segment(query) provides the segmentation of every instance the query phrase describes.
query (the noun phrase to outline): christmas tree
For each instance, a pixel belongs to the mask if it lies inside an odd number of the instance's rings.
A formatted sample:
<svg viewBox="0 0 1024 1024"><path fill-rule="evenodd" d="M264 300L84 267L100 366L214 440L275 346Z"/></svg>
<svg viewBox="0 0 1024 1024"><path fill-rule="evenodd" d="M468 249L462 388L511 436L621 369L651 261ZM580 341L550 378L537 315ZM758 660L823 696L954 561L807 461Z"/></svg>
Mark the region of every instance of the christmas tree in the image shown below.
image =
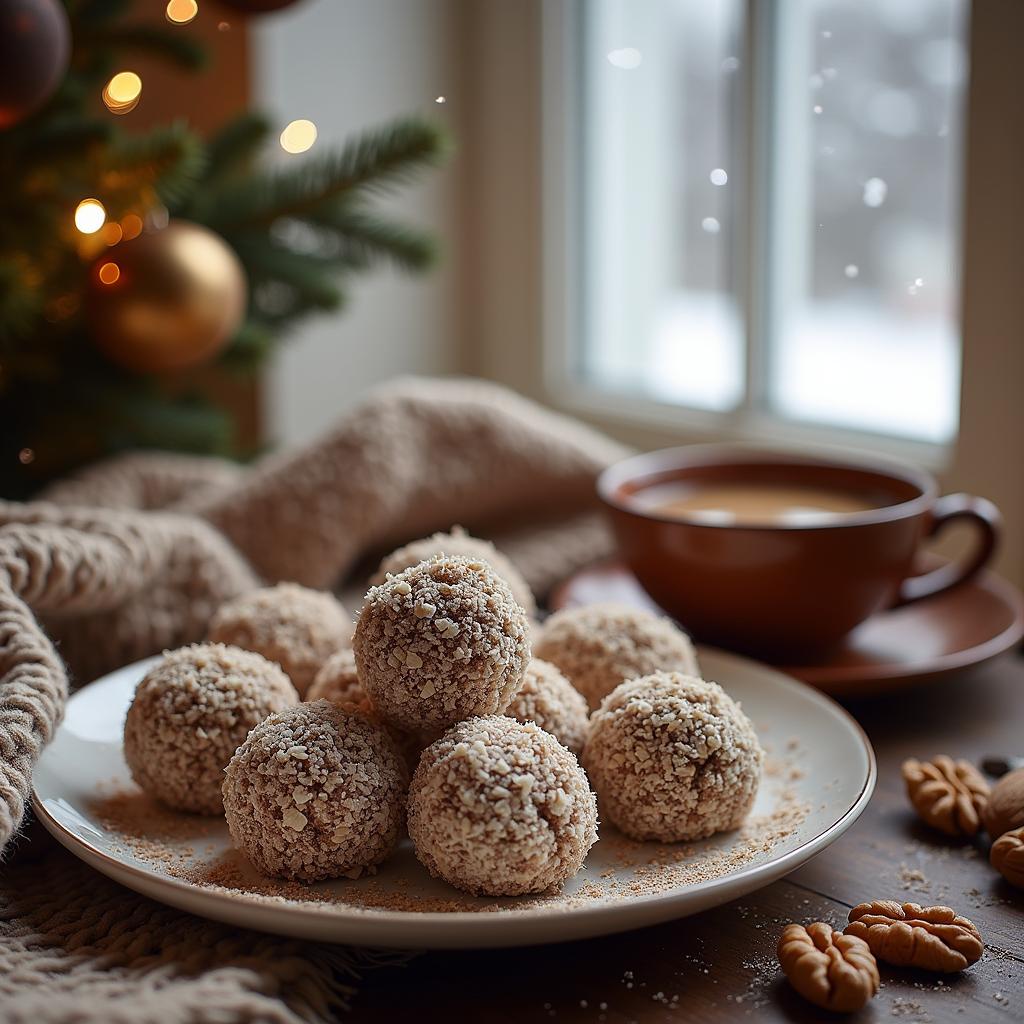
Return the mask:
<svg viewBox="0 0 1024 1024"><path fill-rule="evenodd" d="M171 2L166 26L134 22L132 0L0 0L0 497L23 498L48 479L86 461L121 450L148 446L238 456L231 417L201 394L189 373L209 361L239 373L252 372L291 327L308 315L341 306L349 277L385 259L412 272L428 267L436 254L431 236L381 215L375 200L442 158L447 144L439 127L415 117L360 135L336 152L310 152L284 166L266 167L260 157L273 129L265 116L248 112L205 140L179 122L139 135L122 130L118 117L137 102L142 82L131 72L114 73L133 52L154 54L188 72L200 66L205 56L184 25L173 25ZM307 145L300 121L293 149Z"/></svg>

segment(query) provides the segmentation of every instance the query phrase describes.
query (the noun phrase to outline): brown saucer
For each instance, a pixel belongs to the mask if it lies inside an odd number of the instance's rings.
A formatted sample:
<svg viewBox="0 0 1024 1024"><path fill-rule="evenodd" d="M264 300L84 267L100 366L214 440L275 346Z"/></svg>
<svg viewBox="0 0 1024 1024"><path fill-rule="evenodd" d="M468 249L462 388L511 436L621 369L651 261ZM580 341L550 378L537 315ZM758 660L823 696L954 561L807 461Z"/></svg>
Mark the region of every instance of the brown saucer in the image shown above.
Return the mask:
<svg viewBox="0 0 1024 1024"><path fill-rule="evenodd" d="M814 665L780 666L781 670L834 696L859 696L879 693L927 682L986 662L1014 646L1024 634L1024 596L1011 584L990 572L981 572L971 580L938 595L876 614L855 630L829 660ZM610 601L661 611L622 562L610 560L584 568L555 588L548 605L553 609Z"/></svg>

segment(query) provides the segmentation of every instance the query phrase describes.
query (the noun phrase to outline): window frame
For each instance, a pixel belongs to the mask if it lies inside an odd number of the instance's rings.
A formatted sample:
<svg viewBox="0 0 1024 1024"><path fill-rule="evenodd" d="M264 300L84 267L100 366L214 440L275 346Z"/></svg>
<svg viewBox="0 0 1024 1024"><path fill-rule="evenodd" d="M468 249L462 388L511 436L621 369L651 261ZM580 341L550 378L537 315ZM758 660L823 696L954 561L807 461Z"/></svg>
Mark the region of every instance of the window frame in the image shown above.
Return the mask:
<svg viewBox="0 0 1024 1024"><path fill-rule="evenodd" d="M779 26L785 12L779 0L747 0L743 64L747 68L745 106L751 117L739 140L746 169L739 204L738 252L745 254L737 268L737 299L747 328L744 339L745 381L742 401L733 410L702 410L644 396L609 391L582 380L576 364L582 323L583 284L580 278L582 240L579 156L582 152L581 80L577 29L585 0L563 0L541 4L542 62L543 392L568 411L621 425L673 430L686 442L721 438L810 450L838 446L905 459L938 471L950 465L956 441L937 443L854 428L791 419L772 411L766 398L770 338L777 335L778 316L773 301L778 292L778 269L786 264L777 251L786 240L771 236L768 224L781 222L778 205L789 201L784 190L771 187L780 170L769 165L778 153L766 140L777 130L780 111L776 108ZM765 269L759 274L751 272L755 263Z"/></svg>
<svg viewBox="0 0 1024 1024"><path fill-rule="evenodd" d="M707 440L737 440L717 423L695 423L675 409L652 408L649 402L622 408L612 401L563 388L558 356L571 318L565 291L572 284L566 259L564 133L571 125L572 111L566 108L559 67L561 7L577 0L476 0L462 6L458 26L461 52L466 54L464 101L459 120L464 179L458 231L459 293L458 370L502 383L542 403L575 416L626 443L647 449ZM1024 38L1024 5L1017 0L975 0L969 16L970 79L967 98L961 301L962 349L960 432L939 467L904 445L889 453L936 470L942 490L981 494L998 504L1006 524L995 568L1024 588L1024 292L1020 282L1020 240L1024 235L1024 146L1024 105L1007 101L1024 93L1024 70L1019 40ZM779 449L821 449L824 433L796 441L758 435ZM863 448L873 439L857 437L852 444Z"/></svg>

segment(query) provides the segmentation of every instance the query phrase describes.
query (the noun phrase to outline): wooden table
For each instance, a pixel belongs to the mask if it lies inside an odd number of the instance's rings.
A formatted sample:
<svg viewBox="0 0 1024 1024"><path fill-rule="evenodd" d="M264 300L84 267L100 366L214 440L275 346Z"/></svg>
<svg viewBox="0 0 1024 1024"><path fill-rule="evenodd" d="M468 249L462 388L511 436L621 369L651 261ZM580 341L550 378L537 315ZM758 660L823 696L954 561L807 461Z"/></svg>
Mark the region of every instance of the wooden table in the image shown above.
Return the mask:
<svg viewBox="0 0 1024 1024"><path fill-rule="evenodd" d="M802 1022L841 1019L806 1003L790 989L776 966L775 945L784 923L823 920L842 928L850 906L874 897L952 906L977 924L987 945L982 960L958 976L942 976L880 965L883 986L877 998L851 1020L977 1024L1024 1020L1024 893L1009 886L987 864L987 843L955 844L919 825L905 797L899 770L903 758L944 752L976 761L986 754L1024 754L1024 660L1014 655L971 674L923 689L847 705L870 735L880 762L878 788L862 819L834 845L787 878L726 906L677 922L597 940L516 950L424 954L405 966L370 973L353 1008L352 1021L408 1020L423 1024L460 1022L661 1022L742 1020Z"/></svg>

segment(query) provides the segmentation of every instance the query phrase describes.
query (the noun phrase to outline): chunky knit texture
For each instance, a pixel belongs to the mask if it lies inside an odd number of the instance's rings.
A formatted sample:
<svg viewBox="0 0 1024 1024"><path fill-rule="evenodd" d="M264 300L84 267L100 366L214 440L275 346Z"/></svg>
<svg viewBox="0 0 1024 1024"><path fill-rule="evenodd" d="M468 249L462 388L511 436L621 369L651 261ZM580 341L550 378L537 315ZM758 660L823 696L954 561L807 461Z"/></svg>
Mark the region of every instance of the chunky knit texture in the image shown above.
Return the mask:
<svg viewBox="0 0 1024 1024"><path fill-rule="evenodd" d="M81 864L34 825L29 843L15 862L0 867L0 1018L7 1024L314 1024L343 1019L362 973L376 966L404 962L406 954L348 948L277 937L194 917L132 893Z"/></svg>
<svg viewBox="0 0 1024 1024"><path fill-rule="evenodd" d="M82 683L133 660L202 639L214 610L226 600L264 584L290 580L318 589L337 585L360 559L460 522L476 535L494 540L539 596L576 567L609 552L611 542L595 506L594 478L627 451L588 429L490 384L471 381L402 380L385 385L347 415L317 443L299 452L273 455L247 469L216 459L137 453L101 463L53 487L34 504L0 503L0 853L5 853L25 811L33 765L59 723L71 677ZM0 867L0 1003L5 1020L32 1022L304 1021L326 1019L345 992L334 971L350 972L358 959L347 951L310 947L210 924L135 897L54 849L43 862L23 864L41 843L38 837L18 850L14 863Z"/></svg>
<svg viewBox="0 0 1024 1024"><path fill-rule="evenodd" d="M68 673L39 620L49 625L51 634L64 638L60 652L67 657L80 654L79 663L90 667L96 650L120 641L123 664L201 635L206 620L221 600L253 585L255 578L235 552L206 523L178 516L61 508L48 504L18 505L0 502L0 850L22 819L30 788L31 768L60 721L68 687ZM207 560L211 567L184 576ZM134 602L125 599L136 589Z"/></svg>

